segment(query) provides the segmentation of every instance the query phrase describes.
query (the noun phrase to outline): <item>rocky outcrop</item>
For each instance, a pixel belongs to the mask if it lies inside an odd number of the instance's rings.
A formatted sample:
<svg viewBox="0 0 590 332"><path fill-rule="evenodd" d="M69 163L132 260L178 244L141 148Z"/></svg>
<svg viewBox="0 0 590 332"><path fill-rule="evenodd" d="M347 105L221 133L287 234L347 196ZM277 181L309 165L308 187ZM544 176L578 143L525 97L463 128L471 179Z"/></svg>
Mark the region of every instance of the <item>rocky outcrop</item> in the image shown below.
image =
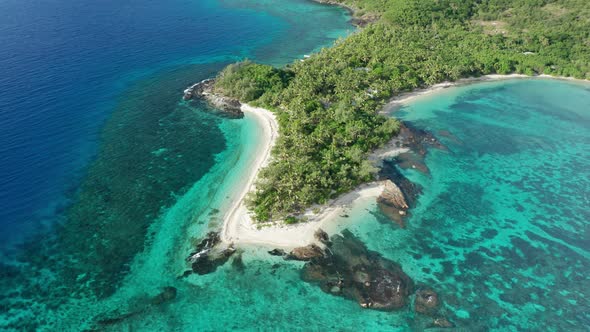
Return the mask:
<svg viewBox="0 0 590 332"><path fill-rule="evenodd" d="M400 127L399 136L403 143L403 146L408 148L412 151L422 156L425 156L427 152L427 148L434 148L446 151L448 150L433 134L425 130L420 129L412 126L408 123L402 123Z"/></svg>
<svg viewBox="0 0 590 332"><path fill-rule="evenodd" d="M205 93L209 93L213 91L213 88L215 83L215 79L206 79L193 85L184 90L183 100L189 100L193 98L198 98L202 97Z"/></svg>
<svg viewBox="0 0 590 332"><path fill-rule="evenodd" d="M406 275L398 264L383 258L377 253L369 250L347 230L340 235L336 235L331 238L331 243L325 251L323 257L317 257L307 262L302 272L302 278L306 281L319 284L323 291L330 294L347 298L357 301L361 307L382 310L394 310L399 309L407 305L409 296L413 291L413 281Z"/></svg>
<svg viewBox="0 0 590 332"><path fill-rule="evenodd" d="M414 308L417 313L433 316L437 313L441 305L440 300L437 293L432 289L428 287L424 287L417 290L414 302Z"/></svg>
<svg viewBox="0 0 590 332"><path fill-rule="evenodd" d="M297 249L304 258L309 258L311 253L318 253L311 259L307 260L301 272L301 278L305 281L319 286L322 291L333 296L339 296L355 301L363 308L388 311L400 310L409 306L415 289L413 280L405 273L400 265L383 257L378 253L367 249L365 245L348 230L344 230L341 234L332 236L329 243L320 255L320 249L313 249L311 245ZM413 326L420 331L430 328L447 328L455 325L446 318L450 317L439 296L430 286L420 286L416 291L413 304L414 311L419 314L415 316Z"/></svg>
<svg viewBox="0 0 590 332"><path fill-rule="evenodd" d="M421 192L421 187L417 184L414 183L409 180L402 174L398 168L399 164L397 158L393 160L384 160L378 174L378 179L384 181L389 180L395 184L399 189L402 193L406 203L410 208L416 205L418 197Z"/></svg>
<svg viewBox="0 0 590 332"><path fill-rule="evenodd" d="M381 212L389 218L397 223L402 227L405 227L405 223L404 218L408 213L409 206L400 188L391 180L384 180L384 189L380 196L377 199L378 206Z"/></svg>
<svg viewBox="0 0 590 332"><path fill-rule="evenodd" d="M382 193L378 198L378 201L383 203L397 208L400 210L405 210L409 208L409 207L405 199L404 195L398 186L390 180L386 180L384 183L384 189Z"/></svg>
<svg viewBox="0 0 590 332"><path fill-rule="evenodd" d="M183 100L190 100L194 98L202 99L206 101L213 107L221 110L233 116L242 116L243 114L241 110L241 103L237 99L216 94L214 91L215 79L207 79L195 84L184 90Z"/></svg>
<svg viewBox="0 0 590 332"><path fill-rule="evenodd" d="M194 250L186 260L191 264L191 270L185 272L184 276L190 275L192 269L192 272L201 275L214 272L218 267L226 263L231 256L235 253L236 249L230 244L229 246L225 247L220 246L220 237L218 232L210 232L204 239L198 243Z"/></svg>
<svg viewBox="0 0 590 332"><path fill-rule="evenodd" d="M400 267L396 267L395 269L379 269L373 272L373 277L368 286L368 294L370 294L365 303L369 307L376 309L391 310L403 308L408 303L408 297L412 291L412 280L402 271Z"/></svg>
<svg viewBox="0 0 590 332"><path fill-rule="evenodd" d="M350 12L352 17L350 21L351 24L358 27L363 27L371 23L375 22L379 19L379 15L370 13L368 13L358 16L358 10L355 8L337 1L331 0L313 0L313 1L324 4L333 5L345 8Z"/></svg>
<svg viewBox="0 0 590 332"><path fill-rule="evenodd" d="M319 242L325 245L329 245L330 243L329 235L324 231L320 228L314 233L314 238Z"/></svg>
<svg viewBox="0 0 590 332"><path fill-rule="evenodd" d="M307 246L294 248L286 257L286 259L298 260L303 261L309 261L313 259L323 258L325 255L324 250L317 245L311 244Z"/></svg>
<svg viewBox="0 0 590 332"><path fill-rule="evenodd" d="M282 249L275 249L268 251L268 253L273 256L285 256L288 254Z"/></svg>

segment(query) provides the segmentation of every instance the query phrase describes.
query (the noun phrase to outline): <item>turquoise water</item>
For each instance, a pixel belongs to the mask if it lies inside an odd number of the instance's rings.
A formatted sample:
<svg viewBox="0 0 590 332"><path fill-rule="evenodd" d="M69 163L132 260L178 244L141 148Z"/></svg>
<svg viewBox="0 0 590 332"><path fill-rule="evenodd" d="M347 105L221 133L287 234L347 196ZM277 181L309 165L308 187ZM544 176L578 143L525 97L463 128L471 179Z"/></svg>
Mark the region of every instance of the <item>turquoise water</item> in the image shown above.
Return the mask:
<svg viewBox="0 0 590 332"><path fill-rule="evenodd" d="M0 137L2 144L0 201L0 330L16 331L109 329L124 330L127 322L96 324L103 317L129 314L129 321L142 320L165 306L153 306L153 297L165 286L178 285L180 299L188 299L187 287L175 279L186 269L184 260L195 237L219 226L218 211L227 205L229 193L240 184L242 171L249 166L257 146L259 125L247 115L244 119L228 119L199 102L182 102L182 91L189 85L212 76L227 63L246 58L277 65L288 64L353 31L346 10L302 0L196 1L176 0L135 3L115 1L97 3L92 1L43 3L10 1L0 4L0 27L2 78L7 88L0 91ZM160 314L159 322L165 325L168 317Z"/></svg>
<svg viewBox="0 0 590 332"><path fill-rule="evenodd" d="M453 321L466 331L586 331L590 325L590 299L588 295L590 258L589 226L590 214L590 85L553 80L528 79L482 83L449 89L415 100L394 114L417 127L431 131L448 147L449 151L430 150L425 161L431 173L426 175L412 169L403 171L406 176L423 186L423 192L406 229L392 229L391 225L379 223L370 212L375 209L372 205L351 213L355 224L350 227L369 247L400 263L411 277L434 287L454 314Z"/></svg>
<svg viewBox="0 0 590 332"><path fill-rule="evenodd" d="M518 80L476 84L451 89L417 100L395 114L418 127L432 131L447 146L449 151L429 150L426 161L431 173L425 175L414 170L405 170L403 174L423 186L423 192L405 229L376 217L377 208L374 199L365 200L347 210L348 217L341 217L334 222L350 230L372 249L402 264L404 270L415 282L428 284L438 291L457 331L585 331L588 325L588 215L589 115L590 86L553 80ZM227 154L219 154L220 166L227 160L231 166L215 168L180 199L149 229L155 233L150 249L137 256L128 275L114 295L99 301L79 300L60 308L70 325L59 324L73 330L82 320L91 326L92 318L125 318L100 325L101 330L177 331L216 330L312 331L329 330L352 331L402 331L421 330L425 318L412 312L410 307L396 312L384 312L361 309L355 302L323 293L316 285L303 282L300 276L302 264L269 256L263 248L246 247L213 274L178 279L185 267L183 260L186 250L175 250L187 244L179 233L178 220L194 217L180 232L198 237L210 228L219 226L218 214L210 208L224 205L225 191L201 191L211 188L211 183L221 183L231 188L239 183L240 171L250 161L238 157L254 150L257 143L255 119L225 121L228 133L236 129L235 124L249 129L230 139ZM150 299L164 286L175 286L179 292L175 299L161 305L151 305ZM192 204L193 197L210 198L210 206Z"/></svg>
<svg viewBox="0 0 590 332"><path fill-rule="evenodd" d="M85 15L54 15L51 6L34 12L37 16L23 27L8 24L8 31L36 32L50 21L57 26L34 41L49 45L63 45L49 37L64 38L58 31L74 31L68 24L87 27L73 45L82 53L56 53L50 48L47 54L76 54L71 72L64 70L54 58L40 57L62 71L44 78L50 83L61 82L55 89L41 83L35 92L52 94L53 98L26 98L16 93L24 82L0 96L3 106L14 106L25 114L15 122L39 124L18 132L6 119L2 140L33 138L30 149L54 136L59 143L39 146L44 172L27 164L39 161L7 153L2 165L12 173L1 182L4 212L11 222L3 222L3 236L19 238L24 228L41 232L22 245L2 251L0 290L0 329L12 331L217 331L221 330L280 331L397 331L420 330L423 319L407 308L397 312L362 310L357 303L327 294L300 279L301 263L284 261L259 248L244 248L213 274L180 278L187 267L185 260L191 246L210 230L220 227L222 212L241 183L259 143L257 120L247 115L242 119L223 118L202 104L181 102L180 93L185 86L210 76L229 61L246 57L281 65L330 43L350 30L346 11L305 1L227 1L151 2L140 8L115 2L89 8L97 25L85 25L74 19L89 20ZM427 283L439 292L458 331L517 330L585 331L590 322L588 314L588 217L590 149L590 86L551 80L522 80L478 84L450 89L416 101L395 114L419 127L433 132L450 151L430 150L426 162L430 170L428 176L409 169L403 173L424 188L405 230L376 217L375 201L370 198L349 209L336 223L349 229L372 249L397 262L418 283ZM158 296L166 286L177 288L176 298L163 300ZM24 59L18 51L18 37L4 61ZM47 185L33 201L22 199L46 180ZM5 13L22 10L11 1L2 4ZM95 83L72 88L83 77L91 77ZM54 208L53 199L64 194L68 200ZM27 62L33 74L46 70ZM30 211L43 210L41 222ZM123 31L130 37L122 41L115 37ZM25 182L31 174L40 177L30 183ZM37 118L45 113L53 122ZM15 227L23 219L29 227ZM85 10L81 3L74 13Z"/></svg>

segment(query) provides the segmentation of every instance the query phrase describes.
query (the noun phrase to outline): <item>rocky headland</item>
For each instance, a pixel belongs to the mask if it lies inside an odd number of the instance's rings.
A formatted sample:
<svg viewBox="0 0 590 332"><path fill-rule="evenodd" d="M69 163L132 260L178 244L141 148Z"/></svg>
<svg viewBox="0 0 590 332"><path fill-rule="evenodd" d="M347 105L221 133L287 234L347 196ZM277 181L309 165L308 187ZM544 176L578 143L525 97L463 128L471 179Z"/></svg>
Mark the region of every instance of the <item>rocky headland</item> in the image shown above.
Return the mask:
<svg viewBox="0 0 590 332"><path fill-rule="evenodd" d="M236 251L233 244L225 245L221 241L219 232L209 232L204 239L200 241L186 259L192 268L184 272L183 276L187 276L194 273L201 275L212 273L220 266L226 263L229 259Z"/></svg>
<svg viewBox="0 0 590 332"><path fill-rule="evenodd" d="M241 109L242 104L239 100L218 94L214 92L215 79L206 79L191 86L184 90L183 99L186 101L193 99L201 99L207 102L211 106L224 112L229 115L239 117L243 116L243 113Z"/></svg>
<svg viewBox="0 0 590 332"><path fill-rule="evenodd" d="M337 1L331 0L312 0L315 2L328 5L338 6L343 8L349 11L351 15L350 23L356 27L360 28L364 27L370 23L376 22L380 17L380 16L374 13L365 13L360 15L358 9L354 7Z"/></svg>

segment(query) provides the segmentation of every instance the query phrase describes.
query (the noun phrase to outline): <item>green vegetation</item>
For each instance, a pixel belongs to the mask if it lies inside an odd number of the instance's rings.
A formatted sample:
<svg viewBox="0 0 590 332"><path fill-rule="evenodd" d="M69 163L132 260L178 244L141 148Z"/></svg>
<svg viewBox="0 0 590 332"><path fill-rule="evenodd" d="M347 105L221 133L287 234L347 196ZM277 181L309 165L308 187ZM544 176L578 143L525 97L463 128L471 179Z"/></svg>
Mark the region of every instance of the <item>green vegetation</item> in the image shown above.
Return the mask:
<svg viewBox="0 0 590 332"><path fill-rule="evenodd" d="M266 65L257 64L247 61L229 65L219 74L216 80L215 92L231 97L236 98L245 103L259 99L264 94L271 95L276 94L287 87L289 81L292 76L291 72L274 68Z"/></svg>
<svg viewBox="0 0 590 332"><path fill-rule="evenodd" d="M284 218L284 223L287 224L295 224L299 222L299 219L293 216L288 216Z"/></svg>
<svg viewBox="0 0 590 332"><path fill-rule="evenodd" d="M244 101L263 106L274 111L278 117L280 133L271 164L261 172L256 191L249 197L249 204L259 221L282 218L299 212L314 203L322 203L372 178L376 169L366 160L369 152L388 141L399 130L397 121L378 115L378 111L387 100L398 93L448 80L494 73L548 74L590 79L590 2L583 0L378 0L345 0L340 2L357 9L356 14L379 19L356 33L304 61L279 69L248 62L231 65L222 72L216 83L216 90Z"/></svg>

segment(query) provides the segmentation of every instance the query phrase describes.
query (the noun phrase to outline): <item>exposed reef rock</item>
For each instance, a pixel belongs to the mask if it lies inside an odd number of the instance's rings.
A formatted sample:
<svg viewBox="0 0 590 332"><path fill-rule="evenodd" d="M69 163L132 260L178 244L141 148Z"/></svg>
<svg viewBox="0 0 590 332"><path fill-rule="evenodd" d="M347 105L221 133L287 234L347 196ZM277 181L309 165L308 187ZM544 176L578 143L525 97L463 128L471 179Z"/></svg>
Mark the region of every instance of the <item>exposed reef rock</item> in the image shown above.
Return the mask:
<svg viewBox="0 0 590 332"><path fill-rule="evenodd" d="M379 15L371 13L367 13L359 16L355 15L359 12L356 9L340 2L332 0L313 0L313 1L324 4L333 5L345 8L350 12L352 17L350 21L351 24L358 27L363 27L371 23L375 22L379 19Z"/></svg>
<svg viewBox="0 0 590 332"><path fill-rule="evenodd" d="M439 318L435 318L433 322L427 327L432 328L452 328L456 326L446 318L444 317L437 317Z"/></svg>
<svg viewBox="0 0 590 332"><path fill-rule="evenodd" d="M414 302L414 308L417 313L428 315L435 315L438 311L441 304L438 295L435 291L428 287L424 287L416 290L416 296Z"/></svg>
<svg viewBox="0 0 590 332"><path fill-rule="evenodd" d="M326 293L356 301L361 307L376 310L392 311L407 308L411 303L411 295L415 289L413 280L404 272L399 264L383 257L378 253L367 249L365 245L348 230L344 230L341 234L332 236L330 244L323 250L318 247L312 250L311 246L305 247L305 252L310 251L318 254L308 259L301 272L301 277L304 281L316 284ZM421 315L416 315L413 325L420 331L429 328L442 328L455 326L446 317L447 313L438 294L430 286L419 286L416 292L413 304L413 310ZM322 255L318 255L321 249Z"/></svg>
<svg viewBox="0 0 590 332"><path fill-rule="evenodd" d="M184 90L183 100L190 100L194 98L199 98L205 100L213 107L222 110L230 115L239 117L243 116L241 109L241 103L237 99L224 96L214 93L214 89L215 79L207 79L195 84Z"/></svg>
<svg viewBox="0 0 590 332"><path fill-rule="evenodd" d="M403 194L397 185L390 180L385 180L385 188L379 197L377 197L377 201L380 212L400 225L400 227L405 228L405 222L404 217L408 215L407 209L410 207L407 204Z"/></svg>
<svg viewBox="0 0 590 332"><path fill-rule="evenodd" d="M176 298L177 294L177 290L175 287L169 286L165 286L167 287L163 287L162 291L151 299L151 303L154 305L157 305L165 303L170 301Z"/></svg>
<svg viewBox="0 0 590 332"><path fill-rule="evenodd" d="M417 153L423 156L426 155L427 148L431 147L446 151L449 149L441 143L433 134L425 130L420 129L412 126L408 123L402 122L400 129L399 135L401 138L404 146Z"/></svg>
<svg viewBox="0 0 590 332"><path fill-rule="evenodd" d="M393 310L403 308L408 302L408 296L413 292L413 282L403 271L399 265L394 262L382 258L378 253L367 250L363 243L356 239L353 234L346 230L340 235L332 236L332 243L325 251L324 255L315 257L305 264L302 273L302 278L306 281L319 284L322 290L327 293L351 299L357 301L362 307L383 310Z"/></svg>
<svg viewBox="0 0 590 332"><path fill-rule="evenodd" d="M409 207L402 192L398 186L390 180L386 180L384 183L384 189L382 193L378 198L378 201L395 207L401 210L405 210L409 208Z"/></svg>
<svg viewBox="0 0 590 332"><path fill-rule="evenodd" d="M212 273L220 266L226 263L231 256L235 253L236 249L231 244L227 247L220 247L220 237L218 232L211 232L195 247L195 251L191 252L187 260L191 265L192 272L196 273L200 275ZM184 277L191 273L185 272Z"/></svg>
<svg viewBox="0 0 590 332"><path fill-rule="evenodd" d="M309 261L313 259L317 259L325 257L325 251L317 245L311 244L307 246L294 248L286 257L286 259L298 260L303 261Z"/></svg>
<svg viewBox="0 0 590 332"><path fill-rule="evenodd" d="M405 221L410 215L408 210L416 205L417 198L421 191L420 186L415 184L410 181L402 174L398 168L413 168L425 173L429 172L424 162L424 157L426 153L426 147L431 146L442 147L442 145L431 135L424 131L414 129L402 124L399 136L394 143L398 147L408 148L410 152L403 153L391 158L386 158L380 161L380 170L378 174L378 179L385 182L385 189L381 195L377 198L378 207L381 214L394 221L404 228L406 225Z"/></svg>
<svg viewBox="0 0 590 332"><path fill-rule="evenodd" d="M330 243L329 235L324 231L320 228L314 233L314 238L321 243L327 245L331 244Z"/></svg>
<svg viewBox="0 0 590 332"><path fill-rule="evenodd" d="M288 254L282 249L275 249L268 251L268 253L273 256L285 256Z"/></svg>
<svg viewBox="0 0 590 332"><path fill-rule="evenodd" d="M434 148L448 152L448 148L441 143L431 132L416 128L407 123L401 123L400 130L398 137L401 143L401 147L409 148L410 152L399 154L395 159L399 167L406 169L412 168L428 175L429 170L424 161L428 148Z"/></svg>
<svg viewBox="0 0 590 332"><path fill-rule="evenodd" d="M422 190L421 186L412 182L405 177L400 171L397 167L397 159L391 160L384 160L378 175L379 180L389 180L393 182L401 191L406 202L409 207L411 208L415 206L417 202L418 197Z"/></svg>

